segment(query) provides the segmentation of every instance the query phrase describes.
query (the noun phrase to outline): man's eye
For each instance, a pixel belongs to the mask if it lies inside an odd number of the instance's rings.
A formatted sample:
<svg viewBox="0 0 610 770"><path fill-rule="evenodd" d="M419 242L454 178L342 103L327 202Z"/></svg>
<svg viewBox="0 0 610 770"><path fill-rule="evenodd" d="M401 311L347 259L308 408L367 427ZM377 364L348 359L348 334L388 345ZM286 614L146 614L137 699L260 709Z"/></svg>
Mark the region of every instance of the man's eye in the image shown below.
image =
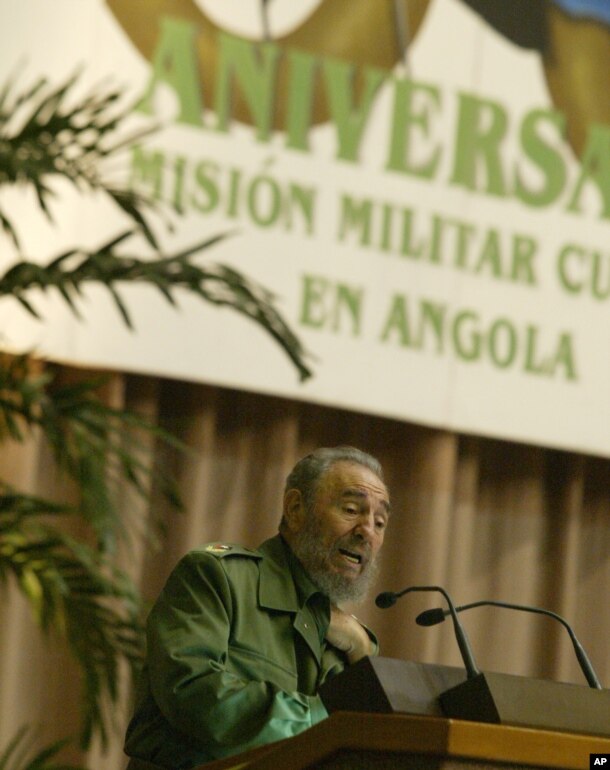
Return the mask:
<svg viewBox="0 0 610 770"><path fill-rule="evenodd" d="M358 512L356 507L354 506L345 506L344 508L345 512L349 513L350 514L355 514Z"/></svg>
<svg viewBox="0 0 610 770"><path fill-rule="evenodd" d="M383 519L379 519L381 520L376 520L375 525L377 529L381 530L385 529L387 522Z"/></svg>

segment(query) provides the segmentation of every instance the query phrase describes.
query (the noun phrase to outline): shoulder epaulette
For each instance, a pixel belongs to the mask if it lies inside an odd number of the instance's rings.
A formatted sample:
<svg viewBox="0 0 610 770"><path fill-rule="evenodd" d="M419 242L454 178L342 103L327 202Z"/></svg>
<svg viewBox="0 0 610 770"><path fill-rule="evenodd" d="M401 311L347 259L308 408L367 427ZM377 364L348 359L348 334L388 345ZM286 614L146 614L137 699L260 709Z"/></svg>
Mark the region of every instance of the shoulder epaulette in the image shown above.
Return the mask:
<svg viewBox="0 0 610 770"><path fill-rule="evenodd" d="M227 556L246 556L252 558L262 558L262 554L258 550L245 547L237 544L221 542L213 542L202 546L198 550L209 553L219 558L223 558Z"/></svg>

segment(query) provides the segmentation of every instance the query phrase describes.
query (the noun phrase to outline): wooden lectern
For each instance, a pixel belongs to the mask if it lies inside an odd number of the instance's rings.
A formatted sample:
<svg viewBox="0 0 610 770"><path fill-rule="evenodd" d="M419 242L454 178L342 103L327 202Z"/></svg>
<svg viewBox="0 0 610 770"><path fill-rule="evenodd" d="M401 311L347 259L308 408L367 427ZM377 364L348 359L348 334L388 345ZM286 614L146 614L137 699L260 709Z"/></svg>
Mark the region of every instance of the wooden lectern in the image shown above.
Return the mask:
<svg viewBox="0 0 610 770"><path fill-rule="evenodd" d="M336 712L327 719L296 737L227 759L203 765L199 770L392 770L536 770L543 768L558 770L588 770L590 753L610 753L610 739L598 737L456 720L439 717L369 714L358 712Z"/></svg>
<svg viewBox="0 0 610 770"><path fill-rule="evenodd" d="M323 685L319 692L328 711L355 711L379 713L401 713L440 716L463 720L593 735L610 738L610 691L586 686L492 672L483 672L469 679L464 668L379 657L365 657Z"/></svg>
<svg viewBox="0 0 610 770"><path fill-rule="evenodd" d="M560 770L589 770L591 754L610 754L610 691L569 684L489 673L467 681L463 669L384 658L365 658L325 684L320 695L332 716L295 737L224 760L206 764L199 770L294 770L319 768L323 770L489 770L534 770L539 767Z"/></svg>
<svg viewBox="0 0 610 770"><path fill-rule="evenodd" d="M591 754L610 754L610 691L575 685L491 673L481 674L481 679L466 679L464 669L378 657L363 659L326 683L319 691L331 717L297 736L222 760L204 764L198 770L393 770L534 770L541 767L556 770L589 770ZM160 770L152 765L132 760L127 770Z"/></svg>

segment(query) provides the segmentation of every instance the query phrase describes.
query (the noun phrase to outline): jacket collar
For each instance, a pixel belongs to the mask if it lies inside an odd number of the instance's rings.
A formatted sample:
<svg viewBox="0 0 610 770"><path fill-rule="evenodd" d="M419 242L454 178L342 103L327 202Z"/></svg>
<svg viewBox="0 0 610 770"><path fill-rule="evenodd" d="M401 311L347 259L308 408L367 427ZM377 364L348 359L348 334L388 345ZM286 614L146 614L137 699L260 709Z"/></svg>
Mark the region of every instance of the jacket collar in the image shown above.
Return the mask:
<svg viewBox="0 0 610 770"><path fill-rule="evenodd" d="M317 589L295 557L281 536L277 535L263 543L258 550L264 557L259 563L259 604L268 609L285 611L297 613Z"/></svg>
<svg viewBox="0 0 610 770"><path fill-rule="evenodd" d="M263 556L259 563L259 605L268 609L294 613L293 624L295 630L305 641L312 652L319 672L322 656L320 632L325 630L319 629L318 622L312 608L308 603L309 597L319 592L282 537L278 535L262 544L258 550Z"/></svg>

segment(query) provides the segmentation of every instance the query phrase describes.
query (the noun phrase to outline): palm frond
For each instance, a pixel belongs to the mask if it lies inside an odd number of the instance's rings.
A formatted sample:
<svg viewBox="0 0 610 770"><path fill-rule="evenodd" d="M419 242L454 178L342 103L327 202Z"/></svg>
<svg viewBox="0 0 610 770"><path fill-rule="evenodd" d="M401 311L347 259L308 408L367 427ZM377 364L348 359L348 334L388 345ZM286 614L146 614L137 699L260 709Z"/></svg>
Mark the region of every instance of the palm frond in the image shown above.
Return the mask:
<svg viewBox="0 0 610 770"><path fill-rule="evenodd" d="M0 770L87 770L82 766L55 762L57 755L68 743L67 738L57 741L37 751L33 747L32 728L26 725L19 729L0 754Z"/></svg>
<svg viewBox="0 0 610 770"><path fill-rule="evenodd" d="M213 304L229 307L253 320L276 340L296 367L303 381L311 376L306 351L274 305L274 295L236 270L224 265L199 266L192 257L227 238L229 233L220 234L173 255L149 259L120 255L116 250L135 232L126 231L108 241L95 252L74 249L63 253L44 266L28 261L18 262L0 277L0 296L14 296L34 316L39 317L28 293L35 289L45 291L57 289L75 313L79 294L87 283L94 283L104 286L110 293L126 325L133 329L131 317L116 285L140 283L147 284L159 290L165 299L175 305L175 290L183 289Z"/></svg>
<svg viewBox="0 0 610 770"><path fill-rule="evenodd" d="M77 510L74 506L45 499L37 496L20 493L1 480L0 481L0 536L6 531L11 531L17 523L31 517L43 516L48 517L70 515L76 514Z"/></svg>
<svg viewBox="0 0 610 770"><path fill-rule="evenodd" d="M129 136L116 137L115 132L132 110L133 104L121 105L123 93L119 89L100 84L76 101L72 95L79 78L78 72L53 89L43 77L22 92L16 92L15 78L8 80L0 94L0 185L9 184L27 185L33 188L43 212L52 220L49 204L54 193L47 181L52 177L60 177L68 180L80 190L85 189L104 192L139 225L151 244L156 247L156 240L142 212L154 204L134 191L126 192L117 191L106 181L102 172L104 161L129 143L148 135L155 127L143 129ZM18 248L19 244L17 229L6 212L0 210L0 224Z"/></svg>
<svg viewBox="0 0 610 770"><path fill-rule="evenodd" d="M83 673L83 723L81 737L83 746L88 745L93 735L98 734L104 746L107 740L109 715L104 708L105 701L116 702L119 694L120 666L125 661L133 678L139 669L143 651L143 629L140 617L140 599L133 583L127 575L115 567L95 549L67 534L64 529L47 523L43 517L46 512L56 516L61 512L54 503L47 504L45 500L21 495L5 485L0 484L3 502L0 512L0 584L13 576L28 602L38 625L48 634L53 632L65 638Z"/></svg>
<svg viewBox="0 0 610 770"><path fill-rule="evenodd" d="M99 548L106 552L113 552L117 538L127 535L128 518L121 503L128 488L143 500L148 498L153 484L178 511L182 506L175 481L153 458L150 441L161 441L188 453L187 448L168 432L132 411L110 407L101 400L100 389L108 379L103 377L75 383L61 383L56 380L56 367L50 364L41 373L40 362L34 362L25 355L14 357L0 354L0 441L6 434L14 440L23 441L33 427L40 427L48 441L58 467L77 483L78 500L74 507L93 527ZM0 496L0 514L3 502Z"/></svg>

